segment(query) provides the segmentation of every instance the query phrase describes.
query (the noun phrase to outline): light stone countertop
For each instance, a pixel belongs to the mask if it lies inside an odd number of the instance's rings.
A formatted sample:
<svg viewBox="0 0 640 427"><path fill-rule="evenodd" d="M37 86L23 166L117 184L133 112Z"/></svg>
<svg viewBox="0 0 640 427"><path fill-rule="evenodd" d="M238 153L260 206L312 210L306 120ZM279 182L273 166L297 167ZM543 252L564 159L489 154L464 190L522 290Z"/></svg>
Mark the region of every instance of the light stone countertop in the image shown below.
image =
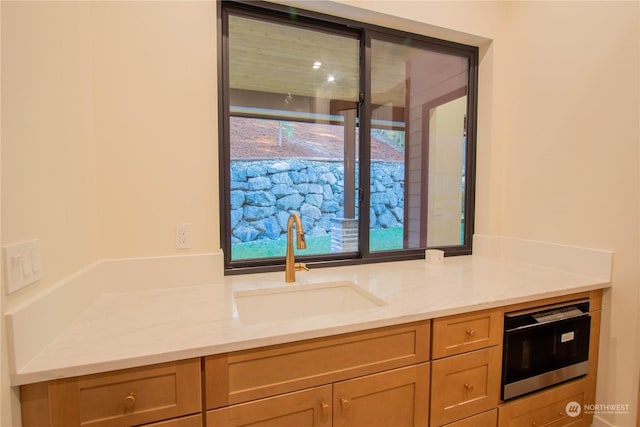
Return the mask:
<svg viewBox="0 0 640 427"><path fill-rule="evenodd" d="M317 269L297 273L298 283L284 284L284 272L224 277L224 283L199 286L103 294L90 306L60 335L23 368L11 377L14 385L152 364L331 335L421 320L610 287L606 280L500 258L473 256L448 257L443 264L429 264L422 260ZM261 288L274 288L343 280L350 281L386 302L384 306L349 312L265 323L247 324L237 315L233 295L236 291Z"/></svg>

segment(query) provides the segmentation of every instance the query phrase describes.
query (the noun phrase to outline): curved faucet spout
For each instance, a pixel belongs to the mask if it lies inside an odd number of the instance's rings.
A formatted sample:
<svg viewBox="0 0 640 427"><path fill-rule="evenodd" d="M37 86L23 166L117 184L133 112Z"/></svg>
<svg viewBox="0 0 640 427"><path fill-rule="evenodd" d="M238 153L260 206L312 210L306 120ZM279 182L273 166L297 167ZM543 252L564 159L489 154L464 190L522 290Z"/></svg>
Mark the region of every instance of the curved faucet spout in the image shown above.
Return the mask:
<svg viewBox="0 0 640 427"><path fill-rule="evenodd" d="M295 263L293 243L293 224L295 223L297 235L296 238L296 245L298 249L306 249L306 243L302 223L298 214L292 213L289 217L287 224L287 247L285 265L285 282L290 283L295 281L295 271L308 270L305 264L301 263Z"/></svg>

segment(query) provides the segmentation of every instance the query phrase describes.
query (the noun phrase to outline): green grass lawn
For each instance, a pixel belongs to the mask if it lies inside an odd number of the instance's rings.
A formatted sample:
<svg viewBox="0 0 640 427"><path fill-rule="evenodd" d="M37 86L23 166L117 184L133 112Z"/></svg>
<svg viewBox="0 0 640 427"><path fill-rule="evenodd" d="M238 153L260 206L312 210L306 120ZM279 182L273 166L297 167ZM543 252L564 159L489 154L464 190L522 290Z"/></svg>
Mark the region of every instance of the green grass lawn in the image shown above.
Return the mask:
<svg viewBox="0 0 640 427"><path fill-rule="evenodd" d="M256 258L277 257L284 257L286 253L286 240L266 240L243 243L236 243L232 244L232 259L236 260ZM371 230L370 241L370 251L380 251L398 249L403 248L403 227ZM309 255L331 253L331 235L324 236L310 236L306 237L307 249L303 250L295 249L296 255Z"/></svg>

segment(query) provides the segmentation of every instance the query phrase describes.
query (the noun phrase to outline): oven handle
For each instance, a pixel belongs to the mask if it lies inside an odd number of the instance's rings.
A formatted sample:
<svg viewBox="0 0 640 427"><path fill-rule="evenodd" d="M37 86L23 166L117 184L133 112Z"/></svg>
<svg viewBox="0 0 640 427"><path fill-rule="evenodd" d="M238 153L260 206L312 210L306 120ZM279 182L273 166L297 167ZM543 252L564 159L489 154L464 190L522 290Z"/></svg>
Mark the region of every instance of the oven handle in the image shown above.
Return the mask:
<svg viewBox="0 0 640 427"><path fill-rule="evenodd" d="M549 325L555 323L561 322L566 320L570 320L579 319L585 317L590 317L590 313L581 313L583 314L568 317L564 319L552 320L544 322L536 323L525 325L510 329L505 330L505 334L507 333L524 330L536 327Z"/></svg>

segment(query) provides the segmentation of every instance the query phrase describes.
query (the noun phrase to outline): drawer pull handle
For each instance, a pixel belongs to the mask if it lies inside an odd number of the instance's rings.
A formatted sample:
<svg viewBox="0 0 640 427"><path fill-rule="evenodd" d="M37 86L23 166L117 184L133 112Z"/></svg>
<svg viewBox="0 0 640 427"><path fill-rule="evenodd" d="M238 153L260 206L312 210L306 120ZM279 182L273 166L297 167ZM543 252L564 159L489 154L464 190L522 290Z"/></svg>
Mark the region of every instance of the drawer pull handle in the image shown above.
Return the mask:
<svg viewBox="0 0 640 427"><path fill-rule="evenodd" d="M470 337L474 337L476 335L476 331L473 329L467 329L466 331L466 335Z"/></svg>
<svg viewBox="0 0 640 427"><path fill-rule="evenodd" d="M324 415L326 412L330 407L330 405L325 402L321 402L320 407L321 405L321 411Z"/></svg>
<svg viewBox="0 0 640 427"><path fill-rule="evenodd" d="M124 407L127 409L131 409L135 406L136 400L135 393L131 392L124 398Z"/></svg>
<svg viewBox="0 0 640 427"><path fill-rule="evenodd" d="M349 405L350 401L349 400L345 398L341 398L340 401L341 405L344 407L348 405Z"/></svg>
<svg viewBox="0 0 640 427"><path fill-rule="evenodd" d="M464 387L468 392L472 392L474 390L474 386L472 384L466 383L465 382Z"/></svg>

